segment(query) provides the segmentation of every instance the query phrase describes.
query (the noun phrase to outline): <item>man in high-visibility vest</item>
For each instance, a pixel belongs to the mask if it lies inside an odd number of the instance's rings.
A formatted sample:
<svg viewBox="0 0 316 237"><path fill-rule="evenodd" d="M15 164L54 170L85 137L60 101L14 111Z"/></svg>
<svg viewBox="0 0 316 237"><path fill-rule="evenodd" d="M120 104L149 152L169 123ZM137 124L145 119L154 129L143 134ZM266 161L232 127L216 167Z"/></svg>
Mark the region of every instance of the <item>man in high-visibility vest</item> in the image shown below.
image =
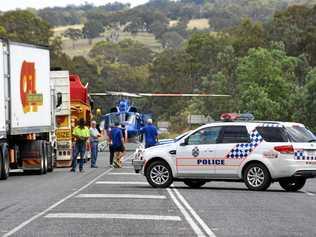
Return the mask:
<svg viewBox="0 0 316 237"><path fill-rule="evenodd" d="M85 126L85 122L84 119L80 119L78 123L78 126L75 127L73 131L73 135L75 138L75 143L73 152L72 163L72 167L71 172L75 172L76 171L77 161L77 157L80 153L79 167L79 171L82 172L83 172L84 157L85 155L86 147L86 143L90 136L90 132L88 127Z"/></svg>

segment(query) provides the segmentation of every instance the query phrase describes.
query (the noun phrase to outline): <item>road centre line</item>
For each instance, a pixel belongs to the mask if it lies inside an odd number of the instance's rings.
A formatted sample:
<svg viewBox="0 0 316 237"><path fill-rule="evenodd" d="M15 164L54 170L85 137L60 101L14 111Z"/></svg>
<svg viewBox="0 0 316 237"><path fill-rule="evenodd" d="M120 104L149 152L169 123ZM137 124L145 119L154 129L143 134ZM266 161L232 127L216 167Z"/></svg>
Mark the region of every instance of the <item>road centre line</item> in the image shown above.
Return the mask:
<svg viewBox="0 0 316 237"><path fill-rule="evenodd" d="M48 212L55 208L67 200L73 197L83 190L85 189L94 183L100 178L112 171L112 168L110 168L99 175L88 183L59 201L55 203L43 211L35 215L22 223L5 234L1 237L7 237L12 235L23 228L24 227L40 217L44 215Z"/></svg>
<svg viewBox="0 0 316 237"><path fill-rule="evenodd" d="M133 199L166 199L166 196L160 195L146 195L128 194L80 194L75 197L77 198L116 198Z"/></svg>
<svg viewBox="0 0 316 237"><path fill-rule="evenodd" d="M172 185L173 189L172 187L173 190L176 194L180 200L191 214L194 218L200 225L207 234L210 237L216 237L214 233L208 226L200 217L194 210L190 205L185 199L181 193Z"/></svg>
<svg viewBox="0 0 316 237"><path fill-rule="evenodd" d="M205 237L205 235L202 231L200 227L196 224L192 218L182 204L178 201L176 197L173 193L170 188L167 188L167 190L171 198L176 205L187 221L190 225L193 230L196 234L197 236L201 237Z"/></svg>
<svg viewBox="0 0 316 237"><path fill-rule="evenodd" d="M51 213L47 215L46 214L45 218L63 218L84 219L122 219L143 220L149 220L168 221L181 221L181 217L177 216L170 216L150 215L146 215L126 214L116 214L96 213Z"/></svg>
<svg viewBox="0 0 316 237"><path fill-rule="evenodd" d="M108 184L123 185L144 185L148 186L149 185L148 182L135 182L129 181L125 182L115 181L99 181L95 183L98 184L106 184L104 185Z"/></svg>

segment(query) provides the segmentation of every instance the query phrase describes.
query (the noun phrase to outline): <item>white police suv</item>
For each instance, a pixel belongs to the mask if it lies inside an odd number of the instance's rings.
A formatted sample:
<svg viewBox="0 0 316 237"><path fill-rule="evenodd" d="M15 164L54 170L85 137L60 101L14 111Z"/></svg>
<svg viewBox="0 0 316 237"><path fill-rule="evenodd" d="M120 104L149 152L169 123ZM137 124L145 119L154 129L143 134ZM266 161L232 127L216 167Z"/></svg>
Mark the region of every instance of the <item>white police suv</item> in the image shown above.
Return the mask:
<svg viewBox="0 0 316 237"><path fill-rule="evenodd" d="M169 144L138 150L133 161L134 168L137 173L141 171L146 177L151 186L157 188L165 188L171 185L173 181L182 181L190 187L197 188L212 180L223 181L243 181L250 190L266 190L272 182L278 181L282 188L288 191L297 191L303 187L307 178L316 177L316 137L303 124L286 122L242 121L234 122L217 122L201 126L177 141Z"/></svg>

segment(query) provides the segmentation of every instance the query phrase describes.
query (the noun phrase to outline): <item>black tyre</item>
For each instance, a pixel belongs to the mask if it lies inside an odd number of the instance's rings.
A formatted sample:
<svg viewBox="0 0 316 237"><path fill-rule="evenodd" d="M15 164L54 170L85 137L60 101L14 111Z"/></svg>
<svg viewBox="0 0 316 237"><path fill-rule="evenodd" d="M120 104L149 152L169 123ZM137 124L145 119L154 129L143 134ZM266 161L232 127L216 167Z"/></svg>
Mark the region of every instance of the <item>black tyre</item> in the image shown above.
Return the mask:
<svg viewBox="0 0 316 237"><path fill-rule="evenodd" d="M268 170L263 164L259 163L252 163L245 168L244 177L244 181L248 189L255 191L263 191L267 189L271 184L271 178L270 174Z"/></svg>
<svg viewBox="0 0 316 237"><path fill-rule="evenodd" d="M48 152L47 148L46 141L41 141L42 143L42 157L44 164L44 165L43 169L42 174L46 174L47 173L48 163Z"/></svg>
<svg viewBox="0 0 316 237"><path fill-rule="evenodd" d="M9 175L9 166L10 166L9 162L8 149L6 144L0 144L0 179L3 180L7 179Z"/></svg>
<svg viewBox="0 0 316 237"><path fill-rule="evenodd" d="M47 172L52 172L54 168L53 150L53 148L50 143L48 143L46 144L47 150Z"/></svg>
<svg viewBox="0 0 316 237"><path fill-rule="evenodd" d="M281 187L285 190L289 192L295 192L303 188L306 182L306 178L285 178L287 179L283 179L279 180L279 183Z"/></svg>
<svg viewBox="0 0 316 237"><path fill-rule="evenodd" d="M199 180L185 180L184 183L191 188L199 188L203 186L206 182L207 181Z"/></svg>
<svg viewBox="0 0 316 237"><path fill-rule="evenodd" d="M160 161L155 161L149 165L149 166L146 170L146 176L147 180L152 187L157 188L165 188L169 187L172 183L173 182L173 178L171 169L167 163L165 161L159 160Z"/></svg>

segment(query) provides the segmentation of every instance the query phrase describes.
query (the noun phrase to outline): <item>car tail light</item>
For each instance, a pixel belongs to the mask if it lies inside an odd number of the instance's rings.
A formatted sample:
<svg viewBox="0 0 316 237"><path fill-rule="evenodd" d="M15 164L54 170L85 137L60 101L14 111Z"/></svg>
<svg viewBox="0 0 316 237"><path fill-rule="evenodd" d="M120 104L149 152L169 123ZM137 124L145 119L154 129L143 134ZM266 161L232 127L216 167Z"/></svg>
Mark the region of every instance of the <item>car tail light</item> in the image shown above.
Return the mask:
<svg viewBox="0 0 316 237"><path fill-rule="evenodd" d="M292 154L294 153L294 149L292 145L284 145L282 146L275 146L274 149L275 150L283 154Z"/></svg>

